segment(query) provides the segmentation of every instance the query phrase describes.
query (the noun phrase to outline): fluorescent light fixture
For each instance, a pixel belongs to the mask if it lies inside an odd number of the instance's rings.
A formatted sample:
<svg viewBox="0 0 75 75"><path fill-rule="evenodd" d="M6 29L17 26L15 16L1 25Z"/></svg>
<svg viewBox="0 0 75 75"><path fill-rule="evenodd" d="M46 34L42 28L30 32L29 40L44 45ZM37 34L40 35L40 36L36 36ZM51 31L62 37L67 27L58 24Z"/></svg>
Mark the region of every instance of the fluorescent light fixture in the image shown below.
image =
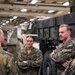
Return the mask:
<svg viewBox="0 0 75 75"><path fill-rule="evenodd" d="M21 9L21 12L27 12L27 9Z"/></svg>
<svg viewBox="0 0 75 75"><path fill-rule="evenodd" d="M6 25L6 23L1 24L4 25Z"/></svg>
<svg viewBox="0 0 75 75"><path fill-rule="evenodd" d="M34 17L33 19L30 19L30 21L34 21Z"/></svg>
<svg viewBox="0 0 75 75"><path fill-rule="evenodd" d="M35 4L39 1L37 0L33 0L29 3L31 4Z"/></svg>
<svg viewBox="0 0 75 75"><path fill-rule="evenodd" d="M26 24L29 22L24 22Z"/></svg>
<svg viewBox="0 0 75 75"><path fill-rule="evenodd" d="M14 16L13 19L15 19L19 16Z"/></svg>
<svg viewBox="0 0 75 75"><path fill-rule="evenodd" d="M21 23L20 26L23 26L23 23Z"/></svg>
<svg viewBox="0 0 75 75"><path fill-rule="evenodd" d="M12 21L14 19L12 18L9 20Z"/></svg>
<svg viewBox="0 0 75 75"><path fill-rule="evenodd" d="M35 16L39 19L37 20L42 20L49 19L51 17L41 16Z"/></svg>
<svg viewBox="0 0 75 75"><path fill-rule="evenodd" d="M49 10L48 13L53 13L55 11L53 10Z"/></svg>
<svg viewBox="0 0 75 75"><path fill-rule="evenodd" d="M70 12L67 13L70 14Z"/></svg>
<svg viewBox="0 0 75 75"><path fill-rule="evenodd" d="M15 28L18 28L18 26L15 26Z"/></svg>
<svg viewBox="0 0 75 75"><path fill-rule="evenodd" d="M65 6L69 6L69 2L66 2L62 5Z"/></svg>
<svg viewBox="0 0 75 75"><path fill-rule="evenodd" d="M6 21L7 25L9 22L10 21Z"/></svg>

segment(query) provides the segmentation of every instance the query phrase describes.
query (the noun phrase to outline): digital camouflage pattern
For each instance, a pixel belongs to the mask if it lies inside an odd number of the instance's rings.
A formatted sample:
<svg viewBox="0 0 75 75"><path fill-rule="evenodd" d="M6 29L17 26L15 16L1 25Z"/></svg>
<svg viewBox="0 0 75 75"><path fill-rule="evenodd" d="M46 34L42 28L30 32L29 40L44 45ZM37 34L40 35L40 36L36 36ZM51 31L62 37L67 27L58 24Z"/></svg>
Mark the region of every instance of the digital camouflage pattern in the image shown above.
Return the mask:
<svg viewBox="0 0 75 75"><path fill-rule="evenodd" d="M25 46L21 51L18 56L18 69L19 75L37 75L37 71L39 70L37 70L40 66L42 62L43 57L41 51L33 47L30 54L28 54L28 53L25 48ZM27 64L24 64L23 61L27 61Z"/></svg>
<svg viewBox="0 0 75 75"><path fill-rule="evenodd" d="M13 59L13 55L5 51L0 47L0 75L16 75L17 74L16 65L14 63Z"/></svg>
<svg viewBox="0 0 75 75"><path fill-rule="evenodd" d="M53 55L51 52L50 57L50 58L58 64L58 66L59 66L59 62L61 64L67 61L68 60L69 62L71 57L73 59L75 56L75 51L74 44L72 40L69 40L66 44L62 44L64 43L60 44L55 50ZM64 66L61 66L59 67L57 67L57 75L60 75L61 73L62 72L66 69L62 67Z"/></svg>

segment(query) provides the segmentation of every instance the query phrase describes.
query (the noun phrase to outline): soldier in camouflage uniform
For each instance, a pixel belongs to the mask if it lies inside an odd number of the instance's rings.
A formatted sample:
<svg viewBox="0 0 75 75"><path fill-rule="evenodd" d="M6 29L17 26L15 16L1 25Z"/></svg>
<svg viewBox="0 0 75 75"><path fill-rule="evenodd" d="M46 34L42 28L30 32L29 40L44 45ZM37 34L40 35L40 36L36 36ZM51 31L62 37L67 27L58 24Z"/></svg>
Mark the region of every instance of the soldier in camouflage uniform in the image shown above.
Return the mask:
<svg viewBox="0 0 75 75"><path fill-rule="evenodd" d="M31 36L27 36L26 38L25 47L19 52L18 57L17 66L18 64L18 71L19 75L37 75L38 74L38 70L41 64L43 57L41 51L33 47L32 48L33 42L33 38Z"/></svg>
<svg viewBox="0 0 75 75"><path fill-rule="evenodd" d="M55 67L57 70L57 75L63 75L65 74L61 74L68 66L70 64L70 60L71 62L73 58L74 59L75 54L75 50L73 41L71 37L71 27L70 29L69 25L65 24L62 24L59 28L59 36L61 41L62 39L63 43L58 46L57 47L54 51L53 49L53 51L50 55L51 60L55 63L53 64L57 66ZM67 74L65 75L72 75L69 73ZM70 67L69 69L71 70ZM71 63L71 65L72 65L72 64ZM67 71L68 73L68 70Z"/></svg>
<svg viewBox="0 0 75 75"><path fill-rule="evenodd" d="M2 30L0 28L0 75L16 75L17 74L17 70L14 70L17 68L12 66L14 65L15 66L16 66L14 62L13 61L13 55L3 50L2 45L4 42L4 34Z"/></svg>

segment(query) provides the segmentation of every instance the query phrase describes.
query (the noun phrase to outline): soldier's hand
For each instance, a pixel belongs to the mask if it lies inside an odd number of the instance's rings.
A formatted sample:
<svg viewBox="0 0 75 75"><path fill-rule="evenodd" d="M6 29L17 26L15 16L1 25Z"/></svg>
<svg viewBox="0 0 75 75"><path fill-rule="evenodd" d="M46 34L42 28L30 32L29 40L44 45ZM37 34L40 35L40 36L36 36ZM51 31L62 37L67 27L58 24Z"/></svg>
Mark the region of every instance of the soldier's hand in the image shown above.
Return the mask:
<svg viewBox="0 0 75 75"><path fill-rule="evenodd" d="M69 61L65 61L67 62L62 63L62 66L66 68L69 64Z"/></svg>
<svg viewBox="0 0 75 75"><path fill-rule="evenodd" d="M52 50L54 51L50 54L54 54L56 51L57 50Z"/></svg>

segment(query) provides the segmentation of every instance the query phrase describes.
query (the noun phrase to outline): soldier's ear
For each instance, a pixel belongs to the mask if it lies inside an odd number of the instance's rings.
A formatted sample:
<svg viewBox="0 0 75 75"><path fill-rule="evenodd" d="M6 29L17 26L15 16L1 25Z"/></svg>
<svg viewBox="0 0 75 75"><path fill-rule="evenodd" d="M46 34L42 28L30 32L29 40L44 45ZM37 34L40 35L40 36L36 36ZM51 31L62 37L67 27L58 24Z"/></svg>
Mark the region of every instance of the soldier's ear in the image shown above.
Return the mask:
<svg viewBox="0 0 75 75"><path fill-rule="evenodd" d="M72 32L68 31L68 35L71 35L71 33Z"/></svg>

